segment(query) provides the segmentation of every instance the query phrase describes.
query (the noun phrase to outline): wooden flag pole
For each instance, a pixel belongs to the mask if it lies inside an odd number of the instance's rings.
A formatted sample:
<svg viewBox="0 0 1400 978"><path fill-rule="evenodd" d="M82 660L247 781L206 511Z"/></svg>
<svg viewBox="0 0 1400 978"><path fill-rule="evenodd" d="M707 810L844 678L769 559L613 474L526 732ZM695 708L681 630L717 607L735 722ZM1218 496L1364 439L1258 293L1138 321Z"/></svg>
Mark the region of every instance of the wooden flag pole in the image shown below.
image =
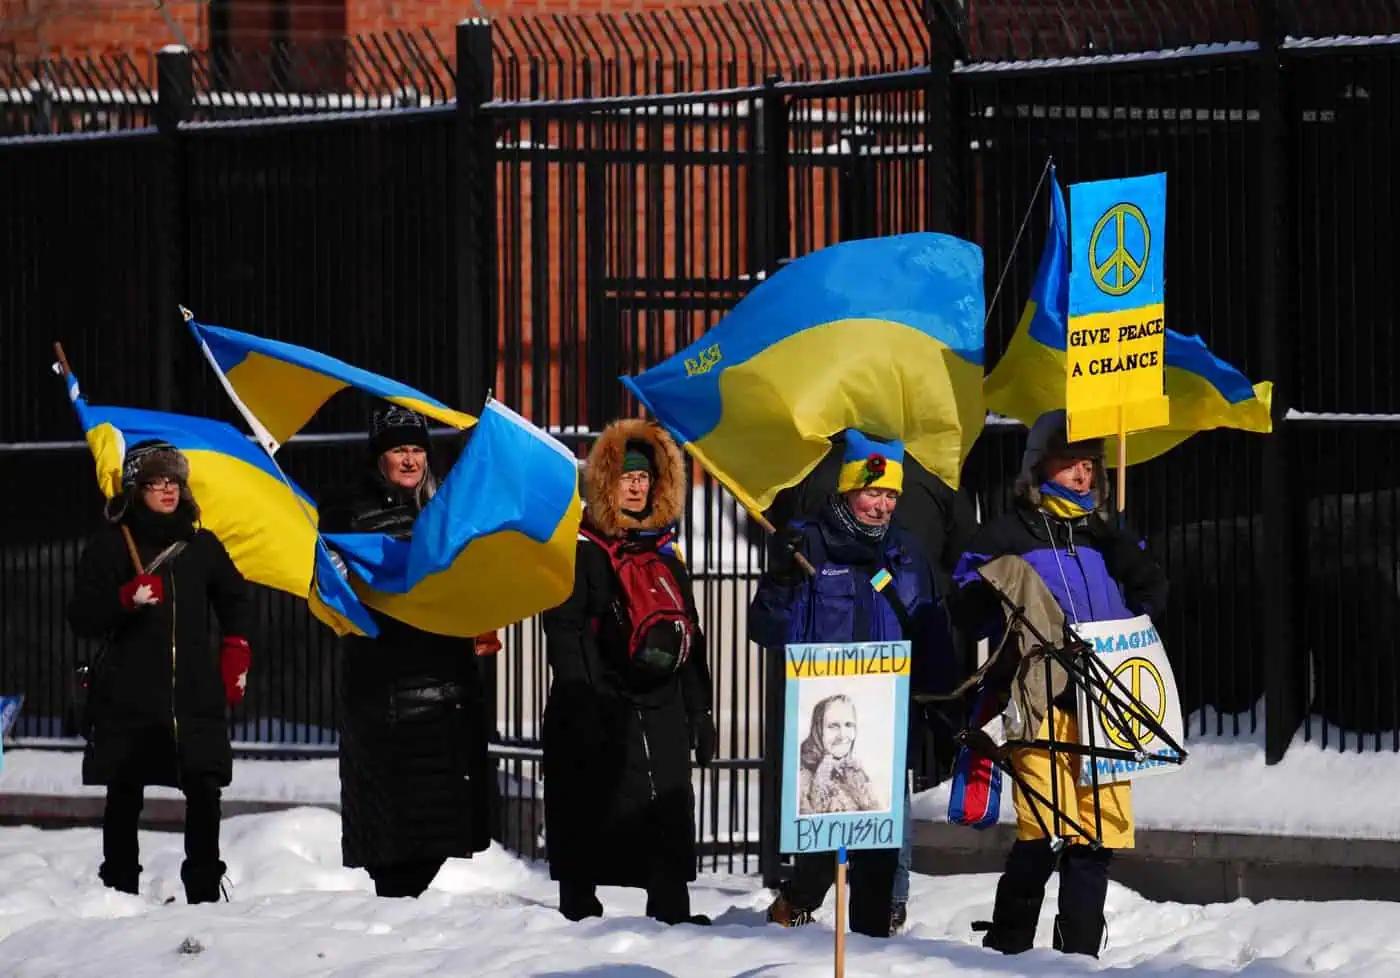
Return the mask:
<svg viewBox="0 0 1400 978"><path fill-rule="evenodd" d="M1126 446L1125 413L1121 403L1118 409L1118 457L1116 503L1117 510L1120 514L1125 511L1126 501Z"/></svg>
<svg viewBox="0 0 1400 978"><path fill-rule="evenodd" d="M756 522L770 535L776 535L776 530L772 523L761 513L749 511L750 517ZM814 567L802 553L798 552L793 554L795 563L810 577L814 577L816 572Z"/></svg>
<svg viewBox="0 0 1400 978"><path fill-rule="evenodd" d="M138 575L144 573L145 569L141 561L131 531L124 522L120 526L129 556ZM72 373L71 368L60 342L53 342L53 348L56 360L61 372L61 376L66 380Z"/></svg>
<svg viewBox="0 0 1400 978"><path fill-rule="evenodd" d="M834 950L834 978L844 978L845 972L846 917L847 903L846 885L847 877L847 850L842 846L836 853L836 878L835 882L836 892L835 941Z"/></svg>

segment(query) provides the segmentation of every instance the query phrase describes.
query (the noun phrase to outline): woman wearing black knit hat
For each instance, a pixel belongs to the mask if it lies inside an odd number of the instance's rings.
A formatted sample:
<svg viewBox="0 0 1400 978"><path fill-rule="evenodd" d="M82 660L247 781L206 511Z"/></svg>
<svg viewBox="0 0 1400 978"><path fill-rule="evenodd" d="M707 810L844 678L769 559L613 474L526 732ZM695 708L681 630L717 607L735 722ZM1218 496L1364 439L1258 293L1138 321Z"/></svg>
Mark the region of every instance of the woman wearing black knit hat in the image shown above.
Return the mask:
<svg viewBox="0 0 1400 978"><path fill-rule="evenodd" d="M343 860L346 866L367 868L381 897L416 897L426 890L448 857L467 857L489 846L493 773L487 760L484 695L476 653L489 651L486 637L473 641L430 633L374 611L380 636L343 638L340 675L341 723L340 756ZM321 506L321 531L382 533L401 538L411 537L417 516L438 488L430 466L427 419L407 409L389 405L370 416L368 470L358 486Z"/></svg>
<svg viewBox="0 0 1400 978"><path fill-rule="evenodd" d="M133 446L124 459L121 493L106 505L109 525L94 535L77 568L77 585L67 611L68 622L79 637L104 640L104 650L94 671L84 728L88 741L83 763L83 783L108 786L103 828L104 861L98 873L107 887L138 894L140 872L137 829L146 784L179 787L186 797L185 858L181 872L189 903L218 901L225 865L219 858L220 791L231 779L232 758L225 707L242 701L251 655L246 637L252 609L247 585L216 535L199 526L199 510L189 487L189 463L183 454L167 442L149 441ZM218 653L208 643L211 606L224 636Z"/></svg>

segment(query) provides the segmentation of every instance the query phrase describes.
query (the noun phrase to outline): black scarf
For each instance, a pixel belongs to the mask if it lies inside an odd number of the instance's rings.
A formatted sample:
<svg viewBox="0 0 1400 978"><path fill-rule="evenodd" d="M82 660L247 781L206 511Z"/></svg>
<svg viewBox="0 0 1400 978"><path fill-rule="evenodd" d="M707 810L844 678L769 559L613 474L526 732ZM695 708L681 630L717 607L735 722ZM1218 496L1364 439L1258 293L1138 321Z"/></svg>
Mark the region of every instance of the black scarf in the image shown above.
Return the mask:
<svg viewBox="0 0 1400 978"><path fill-rule="evenodd" d="M138 541L159 551L178 541L188 542L195 535L194 517L191 505L183 499L173 513L165 514L156 512L139 499L131 504L124 519Z"/></svg>

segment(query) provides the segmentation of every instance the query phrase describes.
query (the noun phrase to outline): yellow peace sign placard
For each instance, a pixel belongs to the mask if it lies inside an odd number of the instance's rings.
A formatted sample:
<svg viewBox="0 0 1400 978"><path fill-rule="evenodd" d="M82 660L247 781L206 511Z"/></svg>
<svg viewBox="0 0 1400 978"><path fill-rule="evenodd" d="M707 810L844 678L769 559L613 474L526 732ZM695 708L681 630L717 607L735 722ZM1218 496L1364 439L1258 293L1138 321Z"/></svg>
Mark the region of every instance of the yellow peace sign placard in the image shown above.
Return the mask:
<svg viewBox="0 0 1400 978"><path fill-rule="evenodd" d="M1092 281L1101 291L1112 296L1125 295L1140 283L1151 253L1152 235L1146 218L1141 209L1133 203L1119 203L1108 209L1096 223L1090 237L1087 258ZM1100 261L1098 257L1105 233L1113 246L1112 251ZM1130 247L1130 229L1135 229L1141 238L1140 244L1135 241Z"/></svg>
<svg viewBox="0 0 1400 978"><path fill-rule="evenodd" d="M1071 185L1071 252L1068 320L1066 334L1066 405L1070 441L1111 436L1164 426L1170 421L1169 403L1163 392L1166 319L1164 301L1165 173L1141 177Z"/></svg>
<svg viewBox="0 0 1400 978"><path fill-rule="evenodd" d="M1113 671L1113 675L1151 715L1156 724L1161 725L1166 715L1168 700L1167 686L1157 666L1146 658L1132 657L1119 664ZM1117 724L1118 713L1110 703L1108 695L1103 695L1099 703L1101 726L1112 743L1121 748L1132 750L1147 747L1158 738L1136 711L1123 711L1126 727Z"/></svg>

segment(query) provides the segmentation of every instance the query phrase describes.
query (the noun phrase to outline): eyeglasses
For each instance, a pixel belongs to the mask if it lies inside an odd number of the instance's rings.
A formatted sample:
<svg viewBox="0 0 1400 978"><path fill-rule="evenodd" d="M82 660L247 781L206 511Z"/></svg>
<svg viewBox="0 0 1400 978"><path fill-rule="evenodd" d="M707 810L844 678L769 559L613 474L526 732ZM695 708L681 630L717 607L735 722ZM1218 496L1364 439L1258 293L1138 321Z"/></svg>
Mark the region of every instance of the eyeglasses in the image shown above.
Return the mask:
<svg viewBox="0 0 1400 978"><path fill-rule="evenodd" d="M179 488L180 484L178 480L167 477L142 482L141 485L142 490L148 492L157 492L175 488Z"/></svg>
<svg viewBox="0 0 1400 978"><path fill-rule="evenodd" d="M633 472L622 475L620 480L623 485L632 486L636 486L644 484L649 484L651 477L649 473L645 472Z"/></svg>

